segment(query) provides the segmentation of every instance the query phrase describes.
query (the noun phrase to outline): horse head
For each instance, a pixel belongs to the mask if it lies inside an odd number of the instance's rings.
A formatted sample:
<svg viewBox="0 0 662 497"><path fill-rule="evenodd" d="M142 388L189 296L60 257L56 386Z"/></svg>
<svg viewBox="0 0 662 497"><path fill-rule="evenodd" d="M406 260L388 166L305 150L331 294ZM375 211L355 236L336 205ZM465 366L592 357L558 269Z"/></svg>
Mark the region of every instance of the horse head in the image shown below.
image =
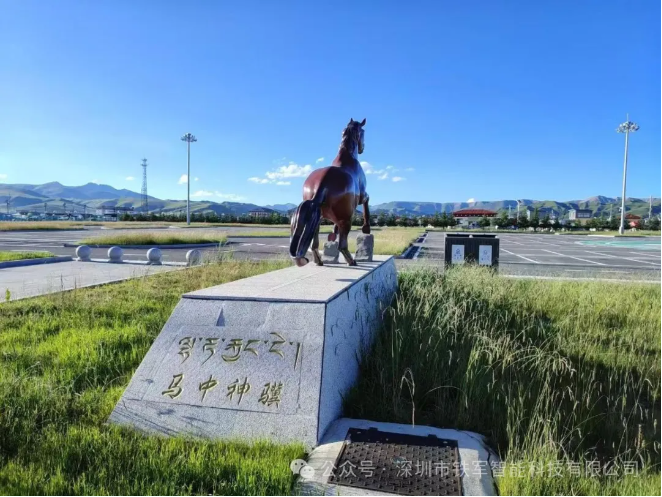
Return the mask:
<svg viewBox="0 0 662 497"><path fill-rule="evenodd" d="M358 154L362 154L364 150L365 143L364 134L364 130L363 128L366 123L365 117L362 122L354 121L352 117L349 123L343 131L343 141L348 138L355 142L358 148Z"/></svg>

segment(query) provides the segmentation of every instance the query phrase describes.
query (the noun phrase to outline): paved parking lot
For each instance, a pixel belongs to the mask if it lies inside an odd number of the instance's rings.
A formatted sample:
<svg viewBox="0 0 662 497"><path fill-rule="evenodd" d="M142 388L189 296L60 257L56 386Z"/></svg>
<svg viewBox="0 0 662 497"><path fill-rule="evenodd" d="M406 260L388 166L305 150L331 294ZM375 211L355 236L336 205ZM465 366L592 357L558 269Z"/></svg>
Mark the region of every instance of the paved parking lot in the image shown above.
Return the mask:
<svg viewBox="0 0 662 497"><path fill-rule="evenodd" d="M571 273L585 273L593 275L643 274L647 273L658 279L661 264L660 237L633 238L620 238L578 235L522 234L497 234L500 241L499 267L516 274ZM423 243L418 244L421 248L416 259L421 262L437 263L444 260L445 233L429 232Z"/></svg>
<svg viewBox="0 0 662 497"><path fill-rule="evenodd" d="M49 231L42 231L0 232L0 251L48 251L58 255L75 255L75 248L62 246L66 243L72 244L83 238L111 233L134 232L138 230L101 230L96 228L87 230ZM169 231L218 231L227 232L230 237L229 243L220 249L214 247L210 248L200 248L201 251L210 253L223 252L231 252L236 259L268 259L284 257L288 256L289 241L287 237L262 238L250 237L237 238L233 237L233 233L247 233L255 230L263 232L268 231L283 232L287 227L259 227L255 228L247 227L230 227L216 228L189 228L169 229ZM164 262L184 262L187 249L162 249ZM124 260L146 260L146 249L128 249L124 250ZM100 259L107 258L107 248L94 248L91 257ZM354 230L349 237L356 237L359 231ZM326 240L326 234L322 234L320 238L322 242Z"/></svg>
<svg viewBox="0 0 662 497"><path fill-rule="evenodd" d="M660 279L660 237L620 238L580 235L527 234L500 234L500 272L505 274L538 276L604 278ZM0 232L0 250L46 250L58 255L74 255L75 248L63 247L63 243L74 243L82 237L109 232L97 228L83 231L9 232ZM231 243L219 250L223 252L232 252L236 259L262 259L287 258L288 238L247 238L231 238ZM444 259L445 232L429 232L423 242L415 244L421 247L414 261L397 261L405 266L411 263L440 264ZM163 249L164 262L185 262L186 249ZM145 260L145 249L124 249L124 260ZM224 227L220 228L193 228L205 231L212 229L233 233L250 231L254 229L264 231L270 228ZM93 249L92 258L107 258L107 249ZM219 252L217 248L201 249L207 253ZM350 236L355 236L359 231L353 230ZM282 227L271 228L283 232ZM323 241L327 235L321 235Z"/></svg>

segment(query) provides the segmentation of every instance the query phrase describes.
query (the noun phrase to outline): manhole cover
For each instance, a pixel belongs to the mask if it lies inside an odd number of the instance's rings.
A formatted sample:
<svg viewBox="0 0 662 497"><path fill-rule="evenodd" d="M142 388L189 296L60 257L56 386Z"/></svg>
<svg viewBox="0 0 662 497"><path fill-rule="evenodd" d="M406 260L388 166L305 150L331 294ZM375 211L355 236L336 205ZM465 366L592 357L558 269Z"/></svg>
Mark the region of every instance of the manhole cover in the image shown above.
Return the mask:
<svg viewBox="0 0 662 497"><path fill-rule="evenodd" d="M357 429L349 429L345 441L335 464L334 470L329 479L329 483L402 495L462 495L458 448L456 441L443 439L432 436L426 437L383 432L374 428L369 430Z"/></svg>

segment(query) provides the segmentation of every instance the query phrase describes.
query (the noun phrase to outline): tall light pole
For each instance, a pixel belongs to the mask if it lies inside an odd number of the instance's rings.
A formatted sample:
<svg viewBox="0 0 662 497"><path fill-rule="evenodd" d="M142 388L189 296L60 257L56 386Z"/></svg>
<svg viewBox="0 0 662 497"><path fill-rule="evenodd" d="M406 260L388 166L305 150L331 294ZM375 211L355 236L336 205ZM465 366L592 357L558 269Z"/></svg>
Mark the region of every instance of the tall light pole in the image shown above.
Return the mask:
<svg viewBox="0 0 662 497"><path fill-rule="evenodd" d="M621 217L619 230L619 234L624 234L625 217L626 213L625 208L626 186L627 163L628 159L628 145L630 132L634 132L640 129L636 123L629 121L629 115L626 115L626 122L623 123L615 130L619 133L625 133L625 150L624 155L623 178L622 188L621 211Z"/></svg>
<svg viewBox="0 0 662 497"><path fill-rule="evenodd" d="M190 144L197 141L196 137L189 132L185 134L181 137L181 140L187 142L187 203L186 208L187 216L187 225L190 225L190 148Z"/></svg>

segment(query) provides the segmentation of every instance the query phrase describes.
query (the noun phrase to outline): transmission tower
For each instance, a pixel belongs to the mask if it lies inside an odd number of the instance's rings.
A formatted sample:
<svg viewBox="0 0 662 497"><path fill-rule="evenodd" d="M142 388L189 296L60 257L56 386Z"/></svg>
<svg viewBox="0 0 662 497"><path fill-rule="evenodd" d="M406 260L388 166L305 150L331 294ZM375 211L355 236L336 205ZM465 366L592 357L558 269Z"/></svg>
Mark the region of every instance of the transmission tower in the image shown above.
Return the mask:
<svg viewBox="0 0 662 497"><path fill-rule="evenodd" d="M143 169L143 176L141 194L141 206L144 213L148 212L148 205L147 182L147 172L146 174L147 166L147 160L148 159L144 158L141 165Z"/></svg>

